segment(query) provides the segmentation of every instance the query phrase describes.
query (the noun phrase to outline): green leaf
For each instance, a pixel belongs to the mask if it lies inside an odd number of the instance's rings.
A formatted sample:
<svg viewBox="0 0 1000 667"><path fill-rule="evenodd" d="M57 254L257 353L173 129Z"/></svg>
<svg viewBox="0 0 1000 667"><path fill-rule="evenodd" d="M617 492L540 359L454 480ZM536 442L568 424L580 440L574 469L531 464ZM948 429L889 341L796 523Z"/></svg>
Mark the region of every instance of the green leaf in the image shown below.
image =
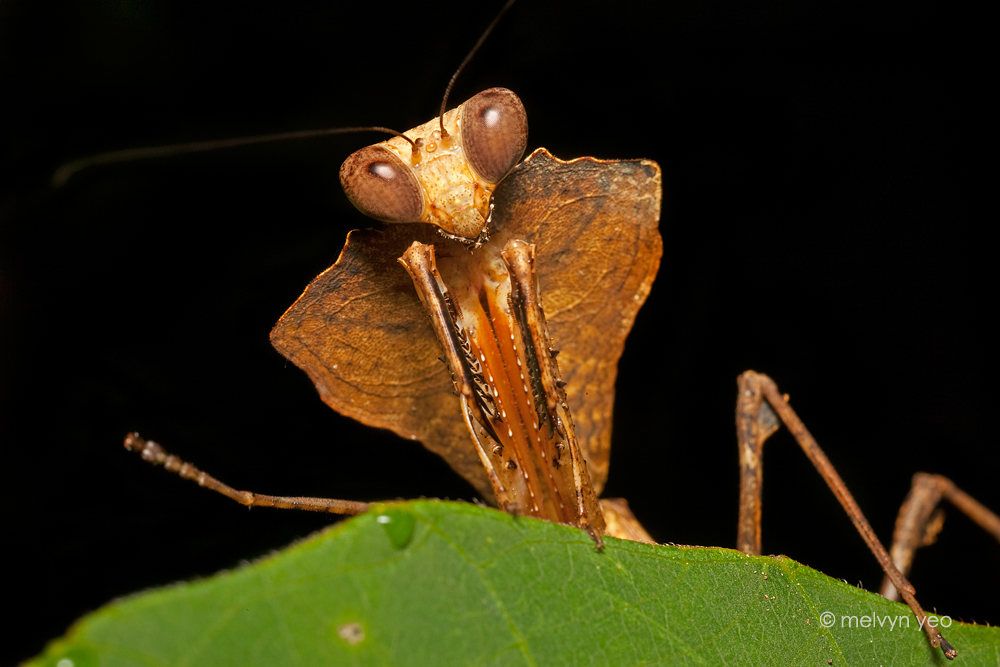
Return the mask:
<svg viewBox="0 0 1000 667"><path fill-rule="evenodd" d="M729 549L648 545L611 539L600 553L580 530L465 504L421 501L384 505L252 565L192 583L183 583L115 602L81 620L30 665L73 667L136 665L156 666L351 665L780 665L922 665L947 663L939 651L932 649L907 608L835 580L783 557L750 557ZM959 651L960 665L997 665L1000 660L1000 629L954 623L943 632ZM834 615L834 626L823 628L824 611Z"/></svg>

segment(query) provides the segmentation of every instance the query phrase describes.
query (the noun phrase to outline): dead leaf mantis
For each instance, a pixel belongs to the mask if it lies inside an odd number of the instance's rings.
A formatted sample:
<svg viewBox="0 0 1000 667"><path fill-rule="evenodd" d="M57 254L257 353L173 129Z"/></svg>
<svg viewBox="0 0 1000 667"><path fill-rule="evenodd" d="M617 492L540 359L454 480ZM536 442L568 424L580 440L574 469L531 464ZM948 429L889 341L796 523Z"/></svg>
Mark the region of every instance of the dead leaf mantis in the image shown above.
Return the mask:
<svg viewBox="0 0 1000 667"><path fill-rule="evenodd" d="M695 48L699 37L712 34L708 20L700 24L695 18L683 22L670 30L674 45L652 47L641 26L661 23L639 13L617 19L609 16L598 33L592 26L587 30L575 16L564 19L568 22L563 30L547 36L530 30L534 18L517 27L509 49L500 42L495 51L496 60L508 59L510 69L531 70L516 47L527 39L542 55L535 62L552 61L552 70L568 71L564 76L584 87L587 78L577 76L568 63L578 63L582 71L594 71L610 58L613 62L617 57L604 54L599 59L588 53L574 53L565 60L554 61L567 44L588 37L595 42L640 43L640 53L667 71L660 86L639 80L638 74L625 69L616 72L614 91L619 95L615 99L635 100L645 123L641 132L630 125L623 127L618 119L621 107L613 104L597 104L597 108L571 111L550 102L543 103L539 112L532 108L533 145L546 145L558 155L596 154L602 157L681 155L670 170L681 178L675 179L666 199L676 222L673 240L667 239L668 271L656 284L687 285L679 296L671 289L660 301L649 303L649 313L656 306L661 312L692 317L680 317L689 324L678 326L652 318L641 319L627 349L617 405L616 439L620 436L623 442L651 442L659 445L641 452L616 444L613 471L610 484L619 486L614 493L627 496L644 518L657 515L666 494L676 493L675 498L696 498L704 513L690 513L692 517L671 515L659 530L651 528L658 537L692 543L732 544L732 525L735 518L735 458L725 452L731 452L732 426L731 425L732 376L752 364L766 369L780 379L783 390L791 391L798 407L814 430L818 424L833 423L837 414L812 413L801 401L821 404L826 396L843 395L853 384L829 375L831 367L841 366L845 359L855 358L868 390L876 392L872 401L899 411L900 418L881 416L874 424L864 421L865 427L852 427L850 440L832 434L840 442L830 444L828 438L819 437L837 463L864 460L866 463L844 473L857 475L857 480L847 480L857 490L860 487L867 494L879 486L894 486L891 500L861 501L866 510L884 504L886 516L878 530L884 537L891 528L896 507L908 484L909 471L897 475L876 450L884 447L894 452L889 461L912 461L912 469L941 470L920 460L921 454L913 449L916 444L934 439L927 432L947 436L940 417L916 430L905 431L907 444L895 449L893 434L900 424L913 424L921 414L933 413L930 409L915 412L890 397L889 388L905 390L916 385L901 378L911 377L903 365L892 360L911 352L917 366L931 364L932 374L936 355L961 347L966 339L956 323L953 328L943 323L944 315L936 315L936 301L926 301L927 318L946 341L935 347L939 352L931 354L902 335L918 327L903 327L918 320L902 316L902 324L882 313L877 300L862 301L854 309L838 300L838 295L858 303L858 298L870 291L888 294L886 301L897 300L901 292L916 305L925 306L922 297L908 297L890 276L892 269L886 269L884 274L871 268L865 248L874 253L896 237L875 225L874 231L858 221L851 229L869 233L862 234L861 250L850 248L834 231L827 234L801 229L803 221L821 220L826 224L851 217L844 213L866 208L867 200L855 200L850 188L830 186L830 191L820 189L812 199L818 202L843 198L840 205L811 205L804 195L776 212L773 202L789 193L774 184L782 179L764 178L762 174L790 174L781 168L783 157L801 155L793 150L795 143L780 128L781 113L792 114L783 103L770 104L771 98L782 99L782 95L769 93L779 89L780 79L758 74L774 63L767 49L749 50L753 54L745 69L739 64L741 51L735 47L726 52L731 57L707 55L710 49ZM331 219L343 219L347 205L333 213L309 213L308 204L324 186L316 185L311 195L302 184L291 183L297 179L283 178L279 170L287 167L288 162L269 175L270 183L259 182L245 185L249 191L213 182L219 178L213 168L195 167L196 175L183 177L179 183L174 166L154 168L155 179L140 176L143 186L168 199L166 205L155 201L136 206L134 202L116 212L105 209L103 215L122 220L121 225L101 228L125 240L141 209L143 225L159 233L130 248L142 266L157 267L143 272L132 272L131 282L141 281L145 295L131 293L131 304L140 323L154 322L165 328L168 336L144 324L142 334L130 330L119 340L126 350L147 349L138 345L144 339L147 346L163 358L163 354L178 355L175 362L143 362L144 371L128 376L132 388L128 413L140 416L139 423L122 418L117 430L137 426L141 429L165 429L156 433L173 447L183 438L192 442L185 454L224 479L236 481L248 488L275 488L275 484L294 492L329 493L332 487L340 491L356 477L354 455L338 452L305 453L303 450L323 447L295 447L285 464L298 479L284 483L271 477L278 453L248 451L262 427L269 405L287 407L296 401L271 393L268 398L249 398L252 372L246 364L255 349L274 364L274 359L263 344L239 342L238 324L256 327L258 339L260 331L266 332L274 318L297 295L297 290L332 260L346 230L320 231ZM794 327L770 325L763 330L781 342L772 342L760 331L743 332L748 338L745 343L732 343L732 303L719 294L730 291L729 266L746 266L736 249L745 244L724 238L733 219L749 224L743 216L749 215L764 230L734 237L753 245L760 262L776 275L785 276L790 288L801 288L803 304L810 297L817 306L803 306L807 322L815 323L800 330ZM827 491L820 488L815 501L778 498L767 501L765 551L781 551L797 557L804 524L817 524L821 544L800 560L853 581L861 578L869 588L874 587L875 568L867 562L870 557L862 547L857 560L864 562L854 570L840 569L850 556L843 553L855 542L848 525L842 537L837 535L837 523L844 520L832 509L829 520L807 515L805 517L779 517L794 506L823 507ZM239 280L229 277L252 262L249 260L263 254L264 246L273 245L274 232L263 232L265 241L240 241L233 245L233 238L247 226L261 228L266 222L249 223L253 207L268 213L263 217L270 226L289 227L295 222L303 240L284 245L286 254L297 246L321 245L325 238L328 247L312 251L312 258L287 283L286 293L275 294L278 288L264 285L265 280L281 272L251 269L254 273ZM277 425L264 429L272 441L311 442L309 434L331 432L331 426L348 427L334 416L326 415L320 406L282 412L281 420L274 418L285 429L289 423L300 418L311 426L296 427L291 437L283 438ZM369 101L361 101L354 94L373 76L373 71L337 73L336 78L345 83L336 85L337 92L321 93L341 102L342 107L352 107L350 119L323 119L323 124L352 124L375 116L358 106ZM392 497L394 495L459 495L461 491L406 487L377 456L356 465L379 471L392 488L381 492L369 486L372 495L367 497ZM945 421L963 424L963 438L952 437L943 446L958 459L964 458L973 475L985 473L969 462L979 455L981 445L969 450L967 455L959 453L967 444L977 441L975 410L969 409L967 418ZM202 331L201 346L188 346L190 337L184 321L216 322L209 314L219 306L219 291L239 290L242 296L224 301L218 318L223 324L223 331ZM782 474L776 447L768 458L769 481L768 489L797 484L795 472ZM298 374L290 368L285 374L265 370L262 375L270 380L301 388L297 398L313 402L311 387L305 386L301 378L290 379ZM493 64L495 53L480 66L481 71L503 71L501 82L516 89L524 97L530 96L541 82L524 84ZM136 177L118 177L114 181L103 181L95 192L81 199L80 209L96 198L104 205L111 197L100 194L117 188L129 188ZM964 357L957 357L955 375L934 375L939 380L951 378L945 386L975 386L975 372L963 370ZM821 101L843 99L829 92L836 77L822 78L814 86L793 86L794 90L814 93ZM687 77L670 72L686 46L691 54L685 61L685 66L693 59L705 75L700 84L694 72ZM438 95L438 83L423 85L407 76L395 85L404 85L406 97L419 97L425 87L427 99ZM167 395L167 388L177 388L195 404L197 398L204 398L202 405L212 405L212 414L202 410L190 412ZM559 142L571 134L569 127L578 115L591 124L576 134L584 139L574 139L579 149L560 150ZM414 117L392 118L396 127L408 127L433 115L433 100L424 105L423 111L402 111ZM363 46L351 38L350 30L310 42L309 35L300 39L319 51L321 42ZM831 111L821 112L822 105L805 103L803 118L835 121L843 116ZM888 263L906 277L916 278L919 285L921 274L902 259L886 251ZM930 406L944 404L951 411L948 393L934 394L929 388L918 393L918 402ZM265 119L237 118L238 127L226 135L272 127ZM750 84L721 93L726 86L705 83L723 75L725 83L738 82L745 72L757 72L758 78L750 77ZM190 384L170 368L204 368L205 376ZM388 105L389 91L373 91L371 104L384 110ZM329 71L310 76L311 85L321 88L331 78ZM216 418L218 426L209 429L206 436L186 437L188 433L200 431L200 426ZM234 550L206 569L207 573L240 556ZM941 241L912 240L903 243L933 250ZM945 272L938 276L958 294L961 283ZM282 67L290 72L307 60L307 54L298 51L298 58ZM247 388L238 400L226 398L234 383ZM240 426L240 417L249 411L259 416L257 420ZM164 407L154 415L137 406L158 403ZM260 81L260 70L245 73L240 81ZM266 196L271 189L293 187L295 190L284 190L280 199ZM199 292L207 292L205 285L214 286L216 294L199 302ZM852 62L838 70L852 75L862 70ZM470 79L465 83L470 92L489 85ZM831 46L834 40L822 41L826 33L811 24L804 27L818 31L819 42ZM171 197L194 197L171 210ZM206 127L197 138L220 136L216 129ZM247 49L251 39L228 47L236 53ZM713 510L714 496L728 494L720 509ZM170 311L182 292L186 303L182 310ZM259 317L249 315L249 307L242 305L253 301L254 308L264 312ZM697 451L683 452L669 444L678 441ZM648 120L666 118L666 129L646 129L659 127ZM241 209L235 201L257 199L248 209ZM312 117L318 104L298 113L300 117ZM327 168L326 177L331 182L339 160ZM201 222L186 217L196 211L209 219ZM745 166L751 163L750 156L769 161L763 165ZM171 283L156 274L169 271L175 274ZM629 399L621 385L639 388ZM221 253L232 252L240 261L221 259ZM351 469L343 478L329 479L341 469ZM719 537L710 534L709 524L718 523ZM142 379L165 369L156 382ZM226 466L259 466L247 472ZM922 595L933 582L917 583ZM983 619L987 612L968 612L972 618ZM236 165L237 172L246 180L247 168ZM870 440L857 434L866 431L878 434ZM696 144L703 148L701 162L696 159ZM803 44L791 41L780 42L799 49ZM705 220L726 220L724 228ZM144 299L157 302L157 308L147 308ZM369 440L379 435L367 433L355 435ZM824 147L838 143L830 138L830 144L819 143L821 157ZM812 260L790 261L788 257L812 257ZM219 451L206 460L201 451ZM343 104L343 95L350 93L351 105ZM221 200L209 199L222 187ZM875 218L889 209L884 201ZM783 539L784 529L799 534ZM348 226L367 226L356 218ZM299 483L305 473L310 490ZM135 145L146 143L142 138L126 142ZM626 471L631 468L637 477L629 480ZM889 350L895 354L877 355L876 350ZM656 332L643 334L644 323ZM864 291L852 280L868 283ZM719 479L728 465L729 479ZM193 160L185 160L182 169L187 171ZM183 287L189 275L193 279L190 288ZM813 52L813 59L821 59L820 48ZM782 240L783 234L792 233L792 241ZM192 244L191 237L203 240L202 245ZM167 579L177 578L181 573L162 575ZM611 129L594 130L601 122ZM177 413L181 420L174 422L169 413ZM866 479L865 469L878 470ZM274 89L273 98L288 91ZM198 108L198 100L192 100L188 108ZM175 117L185 113L184 107L175 110ZM158 119L153 115L148 123L152 128ZM195 78L196 68L192 67L187 76ZM253 107L254 99L248 99L243 106ZM943 471L958 479L960 475L950 470ZM859 103L863 109L878 108L866 106L863 98ZM213 180L211 188L198 182ZM887 168L897 164L886 157ZM902 340L903 352L893 342ZM832 122L835 137L840 126ZM712 42L721 45L725 40L720 37ZM685 487L691 480L699 483L693 487ZM832 243L840 252L833 252L828 249ZM365 497L360 492L342 495ZM214 80L221 80L223 72L217 72ZM558 123L548 123L550 116L559 120ZM808 172L806 168L793 170L795 173ZM214 264L218 269L201 272ZM647 415L662 415L651 421ZM706 404L716 405L714 409L703 408ZM197 513L202 513L200 496ZM318 183L320 178L304 176ZM712 259L714 253L726 259ZM734 344L740 352L731 354ZM155 219L162 210L164 219ZM906 256L915 260L917 252ZM219 510L229 516L229 508ZM567 64L557 69L556 62ZM173 233L185 240L171 238ZM932 400L933 396L943 396L940 400ZM824 425L824 433L833 429ZM255 521L262 513L253 513ZM149 180L163 180L150 185ZM808 486L815 484L808 476ZM196 271L198 288L193 280ZM457 12L441 11L454 16ZM756 71L750 65L761 65ZM826 326L830 331L819 333Z"/></svg>

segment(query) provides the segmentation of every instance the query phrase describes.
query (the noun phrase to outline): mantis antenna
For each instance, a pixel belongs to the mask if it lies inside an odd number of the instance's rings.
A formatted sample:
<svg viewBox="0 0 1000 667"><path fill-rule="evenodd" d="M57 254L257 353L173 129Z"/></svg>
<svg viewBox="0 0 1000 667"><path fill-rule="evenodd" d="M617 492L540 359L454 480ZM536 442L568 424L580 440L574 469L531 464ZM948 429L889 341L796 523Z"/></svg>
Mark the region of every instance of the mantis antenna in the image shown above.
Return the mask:
<svg viewBox="0 0 1000 667"><path fill-rule="evenodd" d="M163 146L116 150L97 154L65 163L54 171L51 181L52 188L61 188L78 172L96 166L139 160L156 159L179 155L291 140L296 140L326 136L366 132L379 132L403 138L413 146L413 140L396 130L380 126L361 126L297 131L215 140L188 142ZM443 120L448 97L458 77L482 45L502 17L516 0L508 0L503 6L462 61L447 84L442 100L440 116ZM447 139L448 135L441 120L442 139Z"/></svg>

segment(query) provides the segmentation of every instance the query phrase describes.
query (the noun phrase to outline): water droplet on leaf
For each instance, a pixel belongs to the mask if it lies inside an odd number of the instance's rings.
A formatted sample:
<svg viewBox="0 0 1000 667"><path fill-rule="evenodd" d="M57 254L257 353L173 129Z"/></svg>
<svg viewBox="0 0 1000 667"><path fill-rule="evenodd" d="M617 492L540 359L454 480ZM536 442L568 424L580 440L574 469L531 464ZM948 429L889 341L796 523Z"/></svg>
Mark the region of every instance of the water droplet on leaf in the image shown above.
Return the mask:
<svg viewBox="0 0 1000 667"><path fill-rule="evenodd" d="M415 525L415 515L411 512L396 508L387 508L378 514L376 521L381 524L393 547L397 549L404 549L411 539Z"/></svg>

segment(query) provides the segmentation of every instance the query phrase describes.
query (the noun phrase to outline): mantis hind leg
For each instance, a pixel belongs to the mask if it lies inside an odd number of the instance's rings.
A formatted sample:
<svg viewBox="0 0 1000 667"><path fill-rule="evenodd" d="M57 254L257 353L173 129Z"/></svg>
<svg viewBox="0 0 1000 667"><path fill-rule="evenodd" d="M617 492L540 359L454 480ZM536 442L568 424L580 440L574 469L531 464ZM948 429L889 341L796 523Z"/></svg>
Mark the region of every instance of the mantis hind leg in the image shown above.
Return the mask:
<svg viewBox="0 0 1000 667"><path fill-rule="evenodd" d="M779 423L784 423L834 494L880 564L887 578L912 610L920 625L925 631L932 646L941 648L947 658L954 659L958 653L945 639L939 630L926 622L927 615L914 597L915 590L894 562L879 540L848 489L822 450L789 404L787 395L780 394L775 383L768 376L748 370L738 378L739 394L736 413L737 433L741 455L741 493L738 538L739 549L747 553L760 554L760 497L762 478L761 458L764 440L777 430Z"/></svg>

